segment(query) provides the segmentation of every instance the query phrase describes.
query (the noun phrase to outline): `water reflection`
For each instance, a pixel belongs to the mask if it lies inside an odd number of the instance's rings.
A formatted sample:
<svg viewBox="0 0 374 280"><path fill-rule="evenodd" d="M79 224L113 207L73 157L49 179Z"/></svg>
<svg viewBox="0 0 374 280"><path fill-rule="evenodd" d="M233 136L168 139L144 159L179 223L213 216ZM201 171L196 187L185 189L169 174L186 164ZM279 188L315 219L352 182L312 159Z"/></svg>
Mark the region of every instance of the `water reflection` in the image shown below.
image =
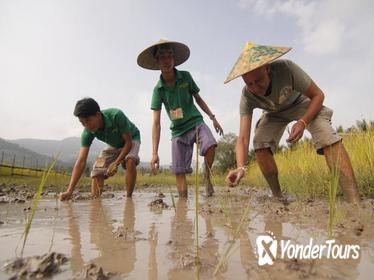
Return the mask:
<svg viewBox="0 0 374 280"><path fill-rule="evenodd" d="M119 237L115 239L113 232L113 227L111 221L107 216L105 209L103 207L101 199L96 199L91 201L91 209L89 221L89 228L91 236L91 242L96 245L100 255L96 258L91 260L108 271L122 273L128 273L133 270L136 259L136 247L134 235L135 212L133 200L131 199L126 199L124 210L123 231L123 238Z"/></svg>
<svg viewBox="0 0 374 280"><path fill-rule="evenodd" d="M81 242L80 232L76 216L75 216L71 203L67 203L69 204L64 204L65 207L67 212L68 222L68 232L70 236L72 245L71 248L71 268L73 272L79 271L83 268L84 262L81 251L82 247Z"/></svg>
<svg viewBox="0 0 374 280"><path fill-rule="evenodd" d="M102 267L106 271L115 272L135 278L162 279L195 279L195 255L194 210L185 199L176 200L176 209L165 210L159 215L148 214L149 208L143 206L144 199L139 201L128 199L118 204L108 205L108 201L98 199L87 202L83 205L65 204L68 221L68 233L71 239L71 268L73 272L80 271L86 261L93 262ZM276 259L273 266L259 267L256 252L256 238L263 233L272 232L278 241L290 239L292 243L307 245L311 236L317 245L326 241L325 230L313 225L321 225L308 220L309 224L289 219L278 219L272 214L263 214L253 208L250 212L251 219L244 219L235 246L236 250L228 259L228 263L223 266L216 277L220 279L271 278L275 275L280 278L319 277L359 278L361 273L371 267L373 262L367 249L373 243L351 234L335 236L337 244L361 244L367 251L361 252L359 260L331 260L324 259L313 262L304 260L298 261ZM225 249L224 244L233 239L234 232L239 225L245 203L237 201L227 206L231 208L230 214L225 215L212 207L214 211L199 216L200 232L200 279L214 279L213 273ZM123 227L123 235L118 237L113 230L112 216L116 214L121 216L123 206L123 218L120 223ZM135 211L138 218L136 226L146 233L147 240L140 241L135 230ZM77 209L88 209L88 219L83 210L77 218ZM84 238L87 231L89 238ZM280 252L278 246L278 257Z"/></svg>
<svg viewBox="0 0 374 280"><path fill-rule="evenodd" d="M187 217L188 209L188 203L186 199L181 199L181 198L176 201L176 207L175 216L171 220L171 225L170 240L171 244L169 244L171 252L169 257L172 263L173 263L173 267L168 271L168 279L193 279L193 274L186 269L194 267L195 258L194 247L194 240L193 235L194 229L192 220Z"/></svg>
<svg viewBox="0 0 374 280"><path fill-rule="evenodd" d="M148 263L148 279L153 280L157 280L158 278L158 272L157 263L156 252L158 241L158 233L155 226L155 223L152 223L148 234L148 241L150 249Z"/></svg>
<svg viewBox="0 0 374 280"><path fill-rule="evenodd" d="M117 237L113 232L113 227L111 218L107 214L108 210L103 205L101 199L96 199L91 201L89 206L90 210L89 214L88 225L90 236L90 242L94 244L99 256L90 260L107 271L123 274L127 274L134 270L136 259L136 233L134 229L135 221L135 207L132 199L127 199L124 206L123 223L123 234ZM66 204L67 208L69 232L71 238L72 246L71 254L72 258L71 262L73 271L80 271L84 263L81 252L81 240L79 227L71 204Z"/></svg>

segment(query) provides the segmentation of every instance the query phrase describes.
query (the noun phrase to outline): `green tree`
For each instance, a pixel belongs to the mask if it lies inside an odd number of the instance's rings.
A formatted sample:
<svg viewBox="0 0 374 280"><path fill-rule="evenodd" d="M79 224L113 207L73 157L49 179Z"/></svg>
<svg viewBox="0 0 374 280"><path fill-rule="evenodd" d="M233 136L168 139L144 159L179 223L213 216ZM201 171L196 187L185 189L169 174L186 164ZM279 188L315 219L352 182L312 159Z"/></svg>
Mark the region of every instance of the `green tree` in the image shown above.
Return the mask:
<svg viewBox="0 0 374 280"><path fill-rule="evenodd" d="M215 160L215 167L219 172L223 173L227 171L228 169L233 168L236 166L236 158L235 147L237 139L237 136L233 133L229 133L227 134L226 134L219 140L217 144L218 144L216 151Z"/></svg>
<svg viewBox="0 0 374 280"><path fill-rule="evenodd" d="M363 132L367 131L370 125L369 125L365 119L361 119L363 120L357 120L356 123L356 127L357 127L359 131Z"/></svg>
<svg viewBox="0 0 374 280"><path fill-rule="evenodd" d="M236 153L235 149L237 137L234 133L227 133L218 141L218 145L216 150L215 163L214 167L218 172L223 173L227 172L227 170L232 169L236 167ZM254 161L255 155L252 148L248 153L248 162Z"/></svg>

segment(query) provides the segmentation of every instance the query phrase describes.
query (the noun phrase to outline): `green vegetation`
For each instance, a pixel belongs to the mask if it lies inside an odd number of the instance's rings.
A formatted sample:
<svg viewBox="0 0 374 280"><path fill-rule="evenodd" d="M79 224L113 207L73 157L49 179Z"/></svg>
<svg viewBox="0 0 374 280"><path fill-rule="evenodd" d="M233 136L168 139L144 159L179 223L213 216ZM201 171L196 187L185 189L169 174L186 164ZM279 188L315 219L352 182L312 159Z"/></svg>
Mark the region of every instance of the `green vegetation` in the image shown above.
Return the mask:
<svg viewBox="0 0 374 280"><path fill-rule="evenodd" d="M305 141L295 145L292 149L288 149L280 152L275 155L275 159L278 165L280 182L283 189L300 197L311 196L325 196L328 194L331 181L331 175L323 156L317 155L313 146L310 141ZM374 125L370 125L365 131L359 130L348 133L344 133L343 142L351 159L352 164L355 172L360 194L366 197L374 197ZM257 164L253 162L250 165L246 176L242 182L245 185L266 187L267 185ZM342 195L342 191L339 187L336 194Z"/></svg>
<svg viewBox="0 0 374 280"><path fill-rule="evenodd" d="M13 185L11 184L19 185L23 185L30 186L34 190L36 190L45 171L46 170L39 170L23 168L16 168L18 167L13 168L9 167L0 166L0 184L2 183L8 185ZM62 187L66 186L70 180L70 176L66 173L62 173L51 171L50 174L46 180L45 185L48 186L53 186L58 187L58 191ZM84 179L80 182L85 181Z"/></svg>
<svg viewBox="0 0 374 280"><path fill-rule="evenodd" d="M213 275L216 276L217 273L224 264L227 263L230 257L234 252L235 248L234 247L238 238L245 220L246 219L247 219L249 215L250 205L250 201L248 201L247 206L244 211L236 228L233 234L233 238L230 240L228 242L225 246L224 251L219 261L219 262L215 268Z"/></svg>
<svg viewBox="0 0 374 280"><path fill-rule="evenodd" d="M320 196L327 197L331 180L331 175L323 157L316 154L313 146L308 139L288 147L284 147L274 156L278 165L280 182L283 189L300 197L311 197ZM337 128L344 137L344 143L352 162L361 195L365 197L374 197L374 125L361 120L356 127L350 128L345 131L341 128ZM227 169L232 167L234 154L229 151L235 149L233 142L236 138L232 135L219 142L227 141L232 144L217 147L217 160L212 170L214 186L225 186L224 181ZM0 167L0 183L26 185L37 188L42 172L30 170L28 171L22 170L23 174L10 176L11 171L5 167ZM175 177L168 170L164 170L156 176L140 171L137 180L137 190L148 186L150 191L152 186L171 186L172 191L176 191L175 184ZM268 187L257 164L253 159L253 152L250 152L251 157L247 174L240 184L245 186ZM65 188L69 181L69 175L52 172L46 182L47 187L54 185L57 192ZM123 172L120 173L104 182L114 190L123 190L124 181ZM90 177L82 177L76 190L89 191ZM187 176L189 186L195 185L195 173ZM224 165L219 162L223 159L232 164ZM338 187L337 192L338 196L342 195L342 190ZM229 159L219 154L230 155Z"/></svg>
<svg viewBox="0 0 374 280"><path fill-rule="evenodd" d="M216 150L215 161L213 168L213 170L221 174L226 173L227 170L235 168L236 164L236 154L235 149L237 137L234 133L227 133L218 141L218 145ZM251 162L255 159L253 150L250 150L248 154L248 161Z"/></svg>
<svg viewBox="0 0 374 280"><path fill-rule="evenodd" d="M328 196L329 200L329 209L328 230L328 236L331 240L333 233L333 228L335 224L336 216L336 196L339 180L339 171L338 173L339 157L337 160L336 166L332 169Z"/></svg>
<svg viewBox="0 0 374 280"><path fill-rule="evenodd" d="M46 171L44 171L35 196L33 200L31 213L30 214L27 218L24 231L22 236L23 238L23 242L21 252L21 258L23 255L24 249L27 239L29 233L31 228L32 222L36 212L41 196L43 189L47 179L56 163L57 159L56 157Z"/></svg>

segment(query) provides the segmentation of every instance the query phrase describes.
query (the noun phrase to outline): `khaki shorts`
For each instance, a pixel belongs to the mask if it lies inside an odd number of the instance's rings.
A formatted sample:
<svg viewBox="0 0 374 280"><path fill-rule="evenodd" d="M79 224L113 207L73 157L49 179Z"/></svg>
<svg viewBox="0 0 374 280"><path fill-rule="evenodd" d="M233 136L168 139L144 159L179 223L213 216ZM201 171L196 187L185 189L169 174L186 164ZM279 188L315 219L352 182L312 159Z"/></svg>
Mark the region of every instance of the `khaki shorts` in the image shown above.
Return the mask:
<svg viewBox="0 0 374 280"><path fill-rule="evenodd" d="M254 150L266 148L270 148L273 153L275 152L286 127L291 122L302 118L310 103L310 99L305 99L290 108L281 112L264 112L260 118L256 125L254 140L253 139ZM331 145L341 140L342 138L331 125L331 119L333 112L330 108L323 106L320 111L312 121L308 124L306 128L310 133L312 137L312 141L316 149L318 154L323 154L323 148Z"/></svg>
<svg viewBox="0 0 374 280"><path fill-rule="evenodd" d="M90 177L94 177L101 176L107 178L108 176L106 175L107 169L111 163L115 161L122 149L123 148L118 148L110 147L110 146L105 149L101 151L100 155L97 157L92 169ZM132 141L132 148L121 163L123 168L126 169L126 163L129 158L135 159L136 165L138 165L140 160L138 154L139 154L140 142L138 141Z"/></svg>

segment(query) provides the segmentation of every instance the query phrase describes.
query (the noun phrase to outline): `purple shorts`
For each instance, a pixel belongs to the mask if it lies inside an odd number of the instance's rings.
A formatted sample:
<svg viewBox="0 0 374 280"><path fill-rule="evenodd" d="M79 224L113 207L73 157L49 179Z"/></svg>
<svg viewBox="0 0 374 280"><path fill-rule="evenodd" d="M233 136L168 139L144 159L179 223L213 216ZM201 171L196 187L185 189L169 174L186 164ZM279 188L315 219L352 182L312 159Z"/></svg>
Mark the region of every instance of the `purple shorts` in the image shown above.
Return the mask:
<svg viewBox="0 0 374 280"><path fill-rule="evenodd" d="M200 143L199 150L201 156L205 156L208 149L213 146L217 146L217 143L210 130L208 126L204 122L180 136L176 137L172 140L172 171L174 175L181 174L192 173L191 163L193 154L193 147L196 140L196 134L198 134L199 142Z"/></svg>

